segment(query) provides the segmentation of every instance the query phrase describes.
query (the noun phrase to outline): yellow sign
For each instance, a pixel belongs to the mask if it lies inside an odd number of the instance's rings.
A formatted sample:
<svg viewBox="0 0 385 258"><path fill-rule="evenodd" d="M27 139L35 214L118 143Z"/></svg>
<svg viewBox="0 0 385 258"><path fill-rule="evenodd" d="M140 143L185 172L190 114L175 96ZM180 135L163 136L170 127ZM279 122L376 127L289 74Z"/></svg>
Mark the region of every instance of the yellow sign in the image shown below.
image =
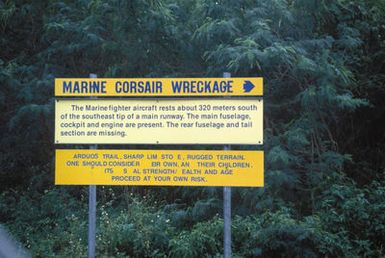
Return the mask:
<svg viewBox="0 0 385 258"><path fill-rule="evenodd" d="M262 187L264 183L264 151L217 151L195 150L56 150L55 184L60 185L137 185L160 186L229 186L252 187Z"/></svg>
<svg viewBox="0 0 385 258"><path fill-rule="evenodd" d="M150 96L238 96L263 96L263 78L257 77L255 78L59 78L55 79L55 96L116 96L120 97L135 96L139 96L143 97Z"/></svg>
<svg viewBox="0 0 385 258"><path fill-rule="evenodd" d="M119 99L115 100L102 99L92 100L67 100L56 100L55 113L55 143L64 144L263 144L263 100L259 99L194 99L172 100L168 99L126 100Z"/></svg>

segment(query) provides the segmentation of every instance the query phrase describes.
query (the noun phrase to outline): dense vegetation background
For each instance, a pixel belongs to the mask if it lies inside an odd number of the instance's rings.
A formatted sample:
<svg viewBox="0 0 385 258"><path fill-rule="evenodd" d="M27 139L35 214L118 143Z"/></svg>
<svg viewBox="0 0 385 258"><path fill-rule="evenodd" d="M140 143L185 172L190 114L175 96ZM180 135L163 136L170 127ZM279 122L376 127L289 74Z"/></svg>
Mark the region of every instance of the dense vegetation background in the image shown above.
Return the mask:
<svg viewBox="0 0 385 258"><path fill-rule="evenodd" d="M385 255L385 35L385 0L150 0L68 1L64 0L36 1L0 0L0 223L5 224L12 234L37 257L79 257L87 255L87 187L70 187L54 186L53 101L54 77L88 77L89 73L96 73L100 77L221 77L224 71L232 72L232 76L263 76L265 80L265 125L266 186L260 189L233 188L233 257L379 257ZM220 257L223 251L222 188L152 187L98 187L98 212L97 253L99 257Z"/></svg>

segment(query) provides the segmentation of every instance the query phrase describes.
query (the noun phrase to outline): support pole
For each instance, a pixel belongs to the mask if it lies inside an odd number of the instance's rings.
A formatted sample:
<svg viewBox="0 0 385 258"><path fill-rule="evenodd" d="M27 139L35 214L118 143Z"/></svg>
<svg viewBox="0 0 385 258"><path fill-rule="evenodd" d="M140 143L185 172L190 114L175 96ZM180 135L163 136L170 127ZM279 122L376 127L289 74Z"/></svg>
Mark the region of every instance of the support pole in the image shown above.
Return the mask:
<svg viewBox="0 0 385 258"><path fill-rule="evenodd" d="M96 242L96 185L90 185L89 188L89 207L88 222L89 220L88 229L88 258L95 258ZM90 74L89 78L97 78L97 74ZM90 149L97 149L97 145L92 145L91 144Z"/></svg>
<svg viewBox="0 0 385 258"><path fill-rule="evenodd" d="M231 243L232 245L231 232L231 187L224 187L223 190L223 200L224 204L223 208L224 216L224 258L231 258L232 256ZM231 74L226 72L222 74L224 78L230 78ZM230 145L224 147L224 150L227 151L231 149Z"/></svg>

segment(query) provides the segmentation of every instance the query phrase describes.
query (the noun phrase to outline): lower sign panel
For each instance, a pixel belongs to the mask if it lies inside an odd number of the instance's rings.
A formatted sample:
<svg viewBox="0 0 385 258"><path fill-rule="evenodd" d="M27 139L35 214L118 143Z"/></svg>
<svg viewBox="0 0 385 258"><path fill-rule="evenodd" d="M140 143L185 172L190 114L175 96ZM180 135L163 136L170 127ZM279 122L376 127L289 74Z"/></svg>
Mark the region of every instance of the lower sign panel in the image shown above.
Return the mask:
<svg viewBox="0 0 385 258"><path fill-rule="evenodd" d="M229 186L252 187L262 187L264 183L264 151L217 151L195 150L56 150L55 184L60 185L136 185L159 186Z"/></svg>

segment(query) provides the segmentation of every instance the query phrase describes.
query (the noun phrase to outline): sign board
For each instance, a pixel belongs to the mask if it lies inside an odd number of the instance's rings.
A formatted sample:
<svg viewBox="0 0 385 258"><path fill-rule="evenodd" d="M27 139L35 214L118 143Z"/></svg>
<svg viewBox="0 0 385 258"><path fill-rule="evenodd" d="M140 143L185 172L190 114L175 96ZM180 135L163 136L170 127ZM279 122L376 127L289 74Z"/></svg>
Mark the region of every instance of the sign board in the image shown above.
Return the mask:
<svg viewBox="0 0 385 258"><path fill-rule="evenodd" d="M264 185L264 156L263 151L218 151L196 150L71 150L56 150L55 184L60 185L136 185L159 186L229 186L252 187L260 187Z"/></svg>
<svg viewBox="0 0 385 258"><path fill-rule="evenodd" d="M102 97L113 96L117 97L138 96L142 97L155 96L171 96L175 97L184 96L263 96L263 78L256 78L59 78L55 79L55 96L70 96L74 97L81 96L97 96Z"/></svg>
<svg viewBox="0 0 385 258"><path fill-rule="evenodd" d="M134 99L127 100L119 99L88 99L56 100L55 113L55 143L62 144L263 144L263 99L258 99Z"/></svg>

